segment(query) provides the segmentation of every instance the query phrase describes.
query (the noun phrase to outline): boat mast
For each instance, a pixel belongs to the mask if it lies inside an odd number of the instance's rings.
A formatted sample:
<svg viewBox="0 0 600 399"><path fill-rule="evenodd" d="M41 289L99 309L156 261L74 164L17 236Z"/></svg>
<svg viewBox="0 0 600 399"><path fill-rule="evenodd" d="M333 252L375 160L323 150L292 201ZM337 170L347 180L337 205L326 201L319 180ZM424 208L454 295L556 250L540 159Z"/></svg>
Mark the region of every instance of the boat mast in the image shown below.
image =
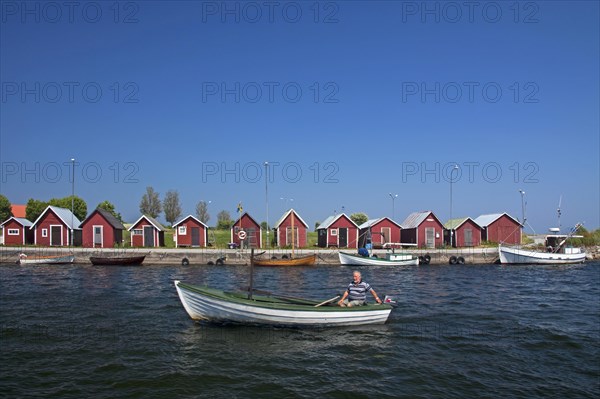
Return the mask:
<svg viewBox="0 0 600 399"><path fill-rule="evenodd" d="M559 232L560 234L561 224L560 220L561 216L561 210L562 194L559 198L559 201L557 211L558 226Z"/></svg>
<svg viewBox="0 0 600 399"><path fill-rule="evenodd" d="M295 239L294 222L294 211L292 207L291 212L291 220L292 238L292 258L294 258Z"/></svg>
<svg viewBox="0 0 600 399"><path fill-rule="evenodd" d="M74 242L73 238L74 230L74 196L75 174L75 159L73 158L71 159L72 165L72 186L71 207L71 223L70 248L71 252Z"/></svg>

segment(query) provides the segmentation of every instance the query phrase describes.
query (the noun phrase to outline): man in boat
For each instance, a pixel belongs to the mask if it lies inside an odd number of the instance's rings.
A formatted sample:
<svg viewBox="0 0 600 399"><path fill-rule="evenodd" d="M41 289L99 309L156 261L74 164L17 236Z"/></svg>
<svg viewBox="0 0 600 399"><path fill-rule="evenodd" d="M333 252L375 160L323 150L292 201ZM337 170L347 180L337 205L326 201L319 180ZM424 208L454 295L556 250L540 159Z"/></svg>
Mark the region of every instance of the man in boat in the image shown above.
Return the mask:
<svg viewBox="0 0 600 399"><path fill-rule="evenodd" d="M338 301L338 305L342 307L348 307L366 305L366 293L369 292L373 295L377 303L381 304L382 302L372 287L366 282L362 280L361 272L357 271L353 271L353 282L349 284L341 299Z"/></svg>

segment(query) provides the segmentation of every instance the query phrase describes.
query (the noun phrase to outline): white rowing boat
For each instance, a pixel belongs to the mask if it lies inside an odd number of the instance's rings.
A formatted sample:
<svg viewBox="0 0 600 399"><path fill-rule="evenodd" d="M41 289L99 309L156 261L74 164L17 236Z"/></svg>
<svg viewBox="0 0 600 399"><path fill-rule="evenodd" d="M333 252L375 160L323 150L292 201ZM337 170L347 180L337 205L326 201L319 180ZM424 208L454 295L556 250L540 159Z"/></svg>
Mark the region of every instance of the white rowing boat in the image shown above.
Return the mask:
<svg viewBox="0 0 600 399"><path fill-rule="evenodd" d="M220 290L186 284L179 281L174 281L175 286L180 299L186 311L193 320L201 320L220 323L228 323L277 326L316 327L346 326L372 324L385 324L392 310L392 305L387 303L379 305L375 304L355 307L340 307L330 303L339 297L324 301L316 301L278 296L253 296L250 300L247 293L224 292Z"/></svg>
<svg viewBox="0 0 600 399"><path fill-rule="evenodd" d="M75 258L73 254L62 255L48 256L28 256L24 254L20 254L18 262L21 265L46 264L72 264Z"/></svg>

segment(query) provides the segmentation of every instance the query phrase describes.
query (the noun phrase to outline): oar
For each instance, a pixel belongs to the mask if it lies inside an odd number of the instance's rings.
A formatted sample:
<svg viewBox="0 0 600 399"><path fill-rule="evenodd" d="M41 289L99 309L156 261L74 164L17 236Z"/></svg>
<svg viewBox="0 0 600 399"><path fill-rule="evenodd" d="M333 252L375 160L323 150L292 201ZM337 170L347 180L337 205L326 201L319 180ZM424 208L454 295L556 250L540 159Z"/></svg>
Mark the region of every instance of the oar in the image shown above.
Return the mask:
<svg viewBox="0 0 600 399"><path fill-rule="evenodd" d="M336 296L332 298L322 302L314 306L315 307L319 307L321 306L332 302L340 297L340 295L336 295Z"/></svg>

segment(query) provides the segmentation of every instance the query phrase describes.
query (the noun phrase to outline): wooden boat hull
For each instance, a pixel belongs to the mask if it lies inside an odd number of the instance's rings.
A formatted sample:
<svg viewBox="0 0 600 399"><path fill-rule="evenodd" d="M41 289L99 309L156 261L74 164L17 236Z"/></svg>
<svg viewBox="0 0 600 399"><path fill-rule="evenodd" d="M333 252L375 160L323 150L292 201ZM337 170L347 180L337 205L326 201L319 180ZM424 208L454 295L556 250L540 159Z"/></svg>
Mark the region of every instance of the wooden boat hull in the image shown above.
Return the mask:
<svg viewBox="0 0 600 399"><path fill-rule="evenodd" d="M325 306L314 307L321 302L302 300L297 301L271 297L254 296L252 300L247 299L243 294L228 293L210 288L194 286L175 281L175 286L180 299L186 311L193 320L226 323L257 325L303 327L321 327L344 326L374 324L384 324L387 320L393 307L387 304L352 307Z"/></svg>
<svg viewBox="0 0 600 399"><path fill-rule="evenodd" d="M140 256L135 256L113 257L89 257L90 260L93 265L101 265L124 266L134 266L141 265L145 259L145 255Z"/></svg>
<svg viewBox="0 0 600 399"><path fill-rule="evenodd" d="M344 252L339 252L339 260L342 265L376 266L416 266L420 263L418 257L407 254L397 254L396 259L365 257L358 255L349 254Z"/></svg>
<svg viewBox="0 0 600 399"><path fill-rule="evenodd" d="M580 263L584 262L586 258L586 252L570 253L558 253L533 251L520 248L507 247L499 246L499 253L500 263L505 264L567 264Z"/></svg>
<svg viewBox="0 0 600 399"><path fill-rule="evenodd" d="M316 255L309 255L309 256L287 259L254 259L254 266L310 266L315 265L317 257Z"/></svg>
<svg viewBox="0 0 600 399"><path fill-rule="evenodd" d="M51 256L31 256L29 257L21 254L18 262L21 265L49 264L54 264L58 265L63 264L70 264L74 263L75 256L71 254L67 255Z"/></svg>

